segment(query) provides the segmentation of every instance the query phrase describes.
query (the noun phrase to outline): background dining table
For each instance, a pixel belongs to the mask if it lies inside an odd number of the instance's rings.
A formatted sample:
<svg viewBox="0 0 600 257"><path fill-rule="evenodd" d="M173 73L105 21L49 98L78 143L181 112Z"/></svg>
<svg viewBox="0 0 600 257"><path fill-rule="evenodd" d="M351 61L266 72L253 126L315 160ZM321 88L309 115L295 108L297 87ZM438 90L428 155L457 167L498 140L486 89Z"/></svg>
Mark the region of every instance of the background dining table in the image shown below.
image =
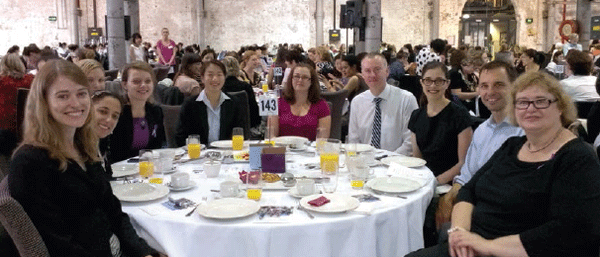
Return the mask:
<svg viewBox="0 0 600 257"><path fill-rule="evenodd" d="M292 214L260 218L257 214L235 219L216 219L206 218L196 213L186 216L193 207L178 210L172 210L166 207L167 197L150 201L130 202L122 201L122 210L130 216L132 223L140 236L148 241L151 246L173 257L186 256L376 256L401 256L423 247L423 226L426 209L434 194L435 180L427 166L408 170L422 176L422 187L414 191L401 194L402 198L389 195L375 195L381 200L373 202L361 202L357 209L338 213L323 213L311 211L315 218L311 219L305 212L294 208ZM204 159L175 165L176 171L190 174L190 179L198 185L186 191L171 191L168 196L174 199L187 198L197 203L205 204L221 197L217 191L221 182L227 180L239 180L238 172L250 170L247 161L222 165L218 178L207 178L202 169ZM309 147L306 152L297 153L288 151L286 155L286 171L298 176L316 177L320 175L320 169L309 168L311 163L318 166L319 156L314 154L314 148ZM275 186L273 190L265 188L259 201L260 206L279 206L294 207L298 206L298 199L290 195L286 189ZM373 192L367 189L357 190L351 188L348 169L344 166L344 155L340 154L340 169L336 194L347 195L368 194ZM375 177L398 176L385 165L373 167ZM390 151L376 150L375 156L396 155ZM166 173L164 183L168 183L171 177ZM247 198L242 191L239 198ZM121 181L111 182L117 184L125 182Z"/></svg>

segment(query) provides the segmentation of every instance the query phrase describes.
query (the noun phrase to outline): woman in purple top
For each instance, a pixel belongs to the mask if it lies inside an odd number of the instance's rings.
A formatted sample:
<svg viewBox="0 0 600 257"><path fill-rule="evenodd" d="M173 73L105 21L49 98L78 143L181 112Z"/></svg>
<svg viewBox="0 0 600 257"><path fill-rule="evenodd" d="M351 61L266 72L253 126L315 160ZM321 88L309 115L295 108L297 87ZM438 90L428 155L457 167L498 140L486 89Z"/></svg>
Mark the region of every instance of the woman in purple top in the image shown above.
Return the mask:
<svg viewBox="0 0 600 257"><path fill-rule="evenodd" d="M169 38L169 31L167 28L163 28L161 34L162 32L162 39L157 42L156 46L158 57L158 62L163 65L171 66L175 65L175 54L177 50L177 46L175 42Z"/></svg>
<svg viewBox="0 0 600 257"><path fill-rule="evenodd" d="M163 113L161 107L153 103L152 97L156 79L152 69L148 63L137 61L125 66L122 71L122 84L123 88L126 92L126 105L124 105L116 127L111 137L110 144L109 162L112 163L139 155L139 150L144 149L160 149L165 141L165 135L163 121Z"/></svg>
<svg viewBox="0 0 600 257"><path fill-rule="evenodd" d="M305 137L312 141L316 139L318 129L321 129L323 137L329 137L331 122L330 110L327 102L320 97L320 93L318 80L318 76L314 68L305 63L301 63L292 69L291 75L284 88L282 97L278 100L279 108L279 115L269 117L269 125L271 128L271 136L298 136Z"/></svg>

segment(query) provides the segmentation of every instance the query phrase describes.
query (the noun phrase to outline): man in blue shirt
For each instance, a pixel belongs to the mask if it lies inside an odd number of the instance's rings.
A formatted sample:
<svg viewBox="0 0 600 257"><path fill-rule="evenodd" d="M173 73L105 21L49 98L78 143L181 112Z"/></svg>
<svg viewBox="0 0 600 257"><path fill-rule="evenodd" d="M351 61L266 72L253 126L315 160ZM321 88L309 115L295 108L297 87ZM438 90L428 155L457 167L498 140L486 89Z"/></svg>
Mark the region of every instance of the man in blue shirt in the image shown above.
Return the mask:
<svg viewBox="0 0 600 257"><path fill-rule="evenodd" d="M505 110L511 85L518 75L515 70L510 64L500 61L493 61L482 66L480 72L480 78L478 86L478 91L483 103L491 112L491 117L479 126L475 131L470 145L467 152L465 163L462 167L459 175L455 177L452 189L445 195L440 198L436 214L436 224L439 229L443 223L449 222L453 206L459 189L470 180L473 175L487 162L497 149L510 137L524 135L522 129L509 123Z"/></svg>

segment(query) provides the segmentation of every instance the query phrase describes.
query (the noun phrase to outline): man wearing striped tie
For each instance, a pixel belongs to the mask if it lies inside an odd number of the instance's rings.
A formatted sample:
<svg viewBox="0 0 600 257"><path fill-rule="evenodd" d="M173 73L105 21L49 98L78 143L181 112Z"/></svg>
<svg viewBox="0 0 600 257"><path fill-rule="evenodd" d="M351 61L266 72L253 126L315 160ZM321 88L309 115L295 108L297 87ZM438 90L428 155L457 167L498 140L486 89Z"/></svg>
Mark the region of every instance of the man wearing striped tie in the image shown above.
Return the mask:
<svg viewBox="0 0 600 257"><path fill-rule="evenodd" d="M373 53L367 55L361 62L362 74L369 88L370 89L355 97L351 103L350 114L348 141L352 142L370 144L379 149L383 149L410 156L412 153L412 149L410 137L411 133L407 126L412 111L418 108L417 102L413 94L407 91L391 85L386 82L389 72L388 65L384 57L380 54Z"/></svg>

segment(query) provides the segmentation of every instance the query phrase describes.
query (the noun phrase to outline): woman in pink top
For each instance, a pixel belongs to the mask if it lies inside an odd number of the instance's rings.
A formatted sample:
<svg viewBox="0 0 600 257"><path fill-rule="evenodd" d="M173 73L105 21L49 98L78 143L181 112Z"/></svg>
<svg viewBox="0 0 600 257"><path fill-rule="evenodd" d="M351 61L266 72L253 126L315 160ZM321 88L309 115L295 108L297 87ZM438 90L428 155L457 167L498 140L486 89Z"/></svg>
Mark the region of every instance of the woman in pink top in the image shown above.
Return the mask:
<svg viewBox="0 0 600 257"><path fill-rule="evenodd" d="M279 115L269 117L269 124L272 136L298 136L305 137L312 141L316 139L318 129L321 129L324 137L329 137L331 123L331 119L329 107L326 101L320 97L320 93L318 80L318 76L314 68L305 63L301 63L292 69L290 78L285 85L282 97L278 99L279 109L278 107Z"/></svg>
<svg viewBox="0 0 600 257"><path fill-rule="evenodd" d="M171 66L175 65L175 54L177 50L177 46L175 42L169 39L169 30L166 28L162 28L162 39L157 42L156 46L158 58L158 62L163 65Z"/></svg>

